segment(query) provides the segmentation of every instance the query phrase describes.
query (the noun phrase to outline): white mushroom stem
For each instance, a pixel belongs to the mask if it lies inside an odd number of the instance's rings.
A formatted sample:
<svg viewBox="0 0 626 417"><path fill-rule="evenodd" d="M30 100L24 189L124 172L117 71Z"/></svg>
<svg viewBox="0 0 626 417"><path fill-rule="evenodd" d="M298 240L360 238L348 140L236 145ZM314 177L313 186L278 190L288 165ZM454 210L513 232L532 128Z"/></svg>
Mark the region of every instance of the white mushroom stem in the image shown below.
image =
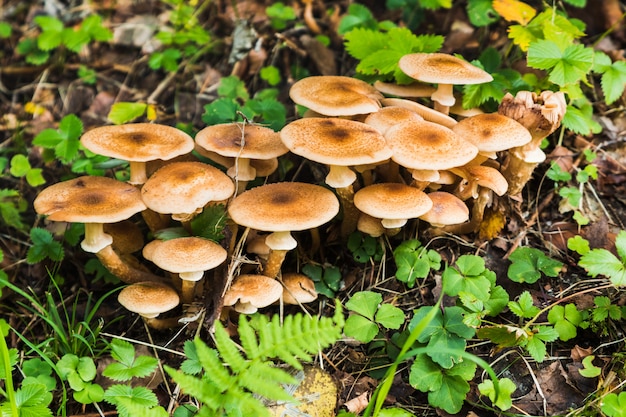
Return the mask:
<svg viewBox="0 0 626 417"><path fill-rule="evenodd" d="M146 164L145 162L137 161L129 161L130 169L130 178L128 182L133 185L139 185L143 184L147 181Z"/></svg>
<svg viewBox="0 0 626 417"><path fill-rule="evenodd" d="M237 157L235 161L234 165L227 169L227 175L234 179L237 182L236 193L239 194L245 190L248 182L254 180L256 177L256 169L250 165L251 160L249 158Z"/></svg>
<svg viewBox="0 0 626 417"><path fill-rule="evenodd" d="M166 283L165 279L142 269L138 261L131 261L130 255L126 255L127 259L123 259L110 245L105 247L96 253L96 256L107 270L108 270L122 281L129 284L148 281ZM131 265L131 262L137 264L137 266Z"/></svg>
<svg viewBox="0 0 626 417"><path fill-rule="evenodd" d="M290 231L281 231L269 234L264 241L270 248L267 261L263 270L263 275L273 278L275 278L279 273L285 258L288 251L297 248L297 242L291 235Z"/></svg>
<svg viewBox="0 0 626 417"><path fill-rule="evenodd" d="M384 228L387 229L394 229L403 227L407 222L409 220L405 219L381 219L381 223Z"/></svg>
<svg viewBox="0 0 626 417"><path fill-rule="evenodd" d="M189 272L178 273L181 280L181 302L184 304L188 304L192 303L195 297L195 291L197 282L202 279L204 275L204 271L195 271Z"/></svg>
<svg viewBox="0 0 626 417"><path fill-rule="evenodd" d="M103 227L105 226L101 223L85 223L85 234L84 239L81 243L81 248L87 252L96 253L108 246L112 243L113 239L110 235L105 233Z"/></svg>
<svg viewBox="0 0 626 417"><path fill-rule="evenodd" d="M453 84L439 84L437 90L431 95L431 99L434 101L434 109L446 115L450 114L449 113L449 108L455 104L456 100L453 93Z"/></svg>

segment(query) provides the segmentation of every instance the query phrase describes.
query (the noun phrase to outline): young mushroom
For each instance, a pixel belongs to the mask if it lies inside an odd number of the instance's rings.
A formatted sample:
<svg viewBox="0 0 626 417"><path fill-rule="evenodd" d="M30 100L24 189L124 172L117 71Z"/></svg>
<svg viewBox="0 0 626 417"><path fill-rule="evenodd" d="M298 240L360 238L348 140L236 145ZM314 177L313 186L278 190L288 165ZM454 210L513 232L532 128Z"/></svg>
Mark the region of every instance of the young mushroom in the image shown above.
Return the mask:
<svg viewBox="0 0 626 417"><path fill-rule="evenodd" d="M288 152L278 133L269 128L259 125L240 123L226 123L206 127L197 133L195 140L197 145L207 151L215 153L228 158L234 158L234 164L228 167L227 174L237 182L237 192L240 193L245 190L247 182L253 180L258 176L256 170L250 160L266 160L276 158Z"/></svg>
<svg viewBox="0 0 626 417"><path fill-rule="evenodd" d="M379 101L382 97L381 93L369 84L364 81L355 78L344 76L329 76L312 76L301 79L292 85L289 92L290 97L294 102L322 115L331 116L350 116L366 114L378 111L380 107Z"/></svg>
<svg viewBox="0 0 626 417"><path fill-rule="evenodd" d="M223 201L231 197L235 190L235 186L230 178L217 168L202 162L174 162L159 169L146 181L141 190L142 198L147 207L158 213L171 214L173 219L184 223L188 222L211 201Z"/></svg>
<svg viewBox="0 0 626 417"><path fill-rule="evenodd" d="M326 188L312 184L296 182L284 182L263 185L247 190L232 200L228 207L229 216L238 225L261 231L271 232L264 241L271 248L263 274L273 278L277 276L287 252L297 247L297 241L291 236L291 231L297 231L306 230L318 227L328 222L339 213L339 203L334 193Z"/></svg>
<svg viewBox="0 0 626 417"><path fill-rule="evenodd" d="M171 287L165 284L152 282L138 282L130 285L122 289L118 295L118 302L129 311L139 314L144 320L148 326L160 330L164 330L178 325L178 317L162 319L156 317L161 314L171 310L178 306L180 301L177 292Z"/></svg>
<svg viewBox="0 0 626 417"><path fill-rule="evenodd" d="M181 298L184 305L193 302L195 291L196 283L203 278L205 272L218 266L226 260L227 254L226 250L216 243L210 240L198 237L181 237L168 240L153 240L146 245L143 250L144 257L166 271L177 274L181 280Z"/></svg>
<svg viewBox="0 0 626 417"><path fill-rule="evenodd" d="M398 63L400 69L411 78L424 82L438 84L437 90L430 96L435 104L435 109L445 114L449 113L449 107L454 105L456 101L453 92L453 85L479 84L493 81L493 77L483 70L475 66L468 62L449 54L439 53L414 53L403 56Z"/></svg>
<svg viewBox="0 0 626 417"><path fill-rule="evenodd" d="M277 280L265 275L244 274L236 278L230 287L226 292L223 299L223 306L234 306L234 310L243 314L253 314L260 308L266 307L279 300L283 292L283 287Z"/></svg>
<svg viewBox="0 0 626 417"><path fill-rule="evenodd" d="M318 294L315 288L315 283L306 275L298 273L287 273L282 275L281 279L283 286L282 299L285 304L293 304L293 305L310 303L316 300L318 296Z"/></svg>
<svg viewBox="0 0 626 417"><path fill-rule="evenodd" d="M168 160L180 155L186 154L192 151L194 146L193 140L188 134L177 128L165 125L146 123L131 123L131 124L97 127L86 132L81 138L80 143L87 149L97 154L128 161L130 165L130 184L137 185L143 184L147 180L146 169L146 162L158 159Z"/></svg>
<svg viewBox="0 0 626 417"><path fill-rule="evenodd" d="M42 191L35 199L33 204L35 211L39 214L47 216L48 220L85 224L85 235L80 247L87 252L95 253L98 258L107 269L121 280L127 283L146 281L159 281L161 278L131 265L120 257L112 247L113 238L104 232L103 224L120 222L147 208L141 198L140 190L133 185L110 178L93 176L82 176L74 179L53 184Z"/></svg>
<svg viewBox="0 0 626 417"><path fill-rule="evenodd" d="M428 194L429 197L433 204L431 209L418 218L425 221L435 228L440 228L444 226L451 225L461 224L469 220L469 210L465 203L453 194L443 191L436 191Z"/></svg>

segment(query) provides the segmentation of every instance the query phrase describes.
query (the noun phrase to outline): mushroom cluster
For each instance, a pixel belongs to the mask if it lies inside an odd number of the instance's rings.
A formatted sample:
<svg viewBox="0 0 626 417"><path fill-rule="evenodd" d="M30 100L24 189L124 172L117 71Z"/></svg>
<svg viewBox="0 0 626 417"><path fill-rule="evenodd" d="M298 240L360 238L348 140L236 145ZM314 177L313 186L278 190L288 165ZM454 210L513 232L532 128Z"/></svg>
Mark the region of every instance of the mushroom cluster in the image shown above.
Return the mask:
<svg viewBox="0 0 626 417"><path fill-rule="evenodd" d="M172 323L155 319L156 314L197 301L201 281L211 273L222 303L241 313L251 313L278 301L294 304L312 302L317 296L313 282L303 275L283 270L288 253L301 246L298 237L310 231L309 250L320 248L319 227L342 240L357 229L372 236L397 234L409 221L424 221L434 230L468 233L478 231L486 208L499 196L520 191L541 158L538 142L558 127L566 109L560 93L526 94L506 98L497 114L460 110L452 85L489 82L492 76L467 62L447 54L416 54L405 55L399 62L400 69L417 81L409 87L377 82L373 85L345 76L315 76L296 81L289 92L293 102L308 108L303 118L290 122L279 132L251 123L229 123L205 127L193 138L179 129L164 125L141 123L93 128L81 137L82 146L95 153L130 162L129 182L103 177L84 176L52 185L41 192L34 202L35 211L53 221L85 223L83 250L94 253L104 266L129 286L120 294L120 303L145 317L148 324L159 328ZM146 236L169 236L158 232L174 225L191 232L190 221L209 206L223 203L228 213L232 237L221 243L190 235L163 240L156 238L144 245ZM269 177L278 168L278 159L288 153L316 165L323 174L316 182L278 182ZM238 237L250 236L245 255L258 260L253 269L224 268L242 254L234 249ZM157 308L151 294L159 293L168 300ZM261 176L270 180L254 182Z"/></svg>

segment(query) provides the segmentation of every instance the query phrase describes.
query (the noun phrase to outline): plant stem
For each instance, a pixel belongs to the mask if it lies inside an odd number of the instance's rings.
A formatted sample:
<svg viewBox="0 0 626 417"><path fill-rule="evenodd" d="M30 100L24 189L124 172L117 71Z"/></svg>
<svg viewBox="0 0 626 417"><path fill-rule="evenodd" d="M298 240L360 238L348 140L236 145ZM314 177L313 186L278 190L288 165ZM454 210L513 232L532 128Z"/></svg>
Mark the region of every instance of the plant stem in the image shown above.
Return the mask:
<svg viewBox="0 0 626 417"><path fill-rule="evenodd" d="M0 348L1 360L4 366L5 374L5 380L6 396L10 405L11 413L12 416L19 416L19 413L15 397L15 393L13 384L12 373L12 369L10 361L9 352L4 335L1 335L0 340Z"/></svg>

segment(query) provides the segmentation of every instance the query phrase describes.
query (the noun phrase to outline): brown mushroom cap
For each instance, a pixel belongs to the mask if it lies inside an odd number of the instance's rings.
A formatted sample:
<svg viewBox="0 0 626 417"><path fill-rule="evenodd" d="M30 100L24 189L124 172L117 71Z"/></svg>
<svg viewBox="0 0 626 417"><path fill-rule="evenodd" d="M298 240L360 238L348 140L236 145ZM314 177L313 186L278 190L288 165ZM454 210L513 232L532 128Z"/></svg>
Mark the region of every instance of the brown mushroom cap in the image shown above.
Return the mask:
<svg viewBox="0 0 626 417"><path fill-rule="evenodd" d="M423 117L415 112L403 107L397 106L382 107L378 112L372 113L365 118L364 123L374 128L384 135L389 128L399 123L412 120L419 121L424 120Z"/></svg>
<svg viewBox="0 0 626 417"><path fill-rule="evenodd" d="M146 206L142 200L140 190L130 184L106 177L84 176L54 184L43 190L36 198L33 203L35 211L53 221L78 222L85 223L85 238L80 246L86 251L95 253L112 243L112 237L104 233L102 224L118 222L129 218L138 212L145 210Z"/></svg>
<svg viewBox="0 0 626 417"><path fill-rule="evenodd" d="M90 151L97 154L120 159L131 162L131 183L140 184L146 181L145 168L145 162L158 159L167 160L191 152L194 146L193 139L186 133L179 129L165 125L146 123L132 123L123 125L97 127L86 132L81 138L81 144Z"/></svg>
<svg viewBox="0 0 626 417"><path fill-rule="evenodd" d="M294 102L323 115L332 116L348 116L376 112L380 106L378 101L383 95L365 81L345 76L311 76L302 79L293 84L289 93Z"/></svg>
<svg viewBox="0 0 626 417"><path fill-rule="evenodd" d="M241 313L250 314L256 312L258 308L263 308L279 300L283 292L283 287L278 281L272 278L262 275L244 274L236 278L225 294L223 300L223 305L228 306L235 305L235 310Z"/></svg>
<svg viewBox="0 0 626 417"><path fill-rule="evenodd" d="M82 176L74 179L57 183L45 188L36 198L33 204L37 213L48 216L48 220L57 221L91 223L112 223L128 219L134 214L147 208L142 200L140 191L130 184L106 177L88 176Z"/></svg>
<svg viewBox="0 0 626 417"><path fill-rule="evenodd" d="M120 304L130 311L147 318L152 318L157 316L176 307L180 301L177 292L169 286L161 283L151 282L140 282L128 286L122 289L118 295L118 300Z"/></svg>
<svg viewBox="0 0 626 417"><path fill-rule="evenodd" d="M469 189L465 194L470 194L471 197L476 198L478 197L478 186L490 189L498 195L501 196L505 194L508 188L508 182L501 172L497 169L489 166L481 165L470 165L464 167L451 169L450 171L462 177L467 181Z"/></svg>
<svg viewBox="0 0 626 417"><path fill-rule="evenodd" d="M392 159L400 165L410 169L425 170L443 170L464 165L473 159L478 154L478 149L471 143L461 138L448 128L431 122L424 121L420 122L411 121L402 123L390 128L387 132L386 137L388 145L393 151Z"/></svg>
<svg viewBox="0 0 626 417"><path fill-rule="evenodd" d="M348 186L356 179L356 174L352 173L351 179L340 174L335 177L333 169L345 168L349 166L370 164L383 161L391 157L391 150L387 147L385 139L379 131L372 127L360 122L342 119L315 118L298 119L290 123L281 130L280 134L281 138L290 151L313 161L329 165L332 170L326 180L329 185L336 188Z"/></svg>
<svg viewBox="0 0 626 417"><path fill-rule="evenodd" d="M232 200L228 207L228 212L232 220L239 225L258 230L271 232L282 231L297 231L310 229L321 225L331 220L339 212L339 203L334 193L326 188L312 184L296 182L283 182L263 185L247 190Z"/></svg>
<svg viewBox="0 0 626 417"><path fill-rule="evenodd" d="M354 202L356 207L363 212L377 218L382 219L383 226L389 228L401 227L405 223L407 219L415 218L425 213L432 208L433 203L424 192L414 187L399 183L380 183L367 186L356 192L354 196Z"/></svg>
<svg viewBox="0 0 626 417"><path fill-rule="evenodd" d="M458 123L455 119L449 116L431 108L423 105L414 101L401 98L386 98L381 100L381 103L386 107L390 107L394 106L401 107L416 113L427 121L439 124L448 128L451 128Z"/></svg>
<svg viewBox="0 0 626 417"><path fill-rule="evenodd" d="M143 256L164 270L181 275L181 279L188 279L194 281L198 280L202 277L203 272L216 267L223 263L227 257L227 251L218 244L210 240L198 237L182 237L164 241L160 240L154 240L150 242L143 248Z"/></svg>
<svg viewBox="0 0 626 417"><path fill-rule="evenodd" d="M447 225L460 224L466 222L469 218L469 210L465 203L451 193L440 191L437 191L427 194L433 203L432 207L428 212L418 217L421 219L431 224L432 226L439 227Z"/></svg>
<svg viewBox="0 0 626 417"><path fill-rule="evenodd" d="M468 84L477 84L489 82L493 80L492 76L483 70L466 61L449 54L439 53L412 53L404 56L400 59L398 64L400 69L412 78L421 81L431 83L438 83L459 85Z"/></svg>
<svg viewBox="0 0 626 417"><path fill-rule="evenodd" d="M317 299L318 294L315 288L315 284L307 275L296 273L286 273L282 275L282 282L284 286L282 295L284 304L302 304L311 302Z"/></svg>
<svg viewBox="0 0 626 417"><path fill-rule="evenodd" d="M235 187L230 177L215 167L201 162L174 162L159 169L146 181L141 190L141 194L146 206L158 213L169 214L174 214L173 219L178 220L185 220L195 213L202 210L205 205L211 201L220 201L228 199L234 193Z"/></svg>
<svg viewBox="0 0 626 417"><path fill-rule="evenodd" d="M485 113L466 118L458 122L452 129L455 133L476 146L480 152L493 153L524 145L530 142L531 138L531 134L526 128L516 121L503 115L496 113Z"/></svg>

